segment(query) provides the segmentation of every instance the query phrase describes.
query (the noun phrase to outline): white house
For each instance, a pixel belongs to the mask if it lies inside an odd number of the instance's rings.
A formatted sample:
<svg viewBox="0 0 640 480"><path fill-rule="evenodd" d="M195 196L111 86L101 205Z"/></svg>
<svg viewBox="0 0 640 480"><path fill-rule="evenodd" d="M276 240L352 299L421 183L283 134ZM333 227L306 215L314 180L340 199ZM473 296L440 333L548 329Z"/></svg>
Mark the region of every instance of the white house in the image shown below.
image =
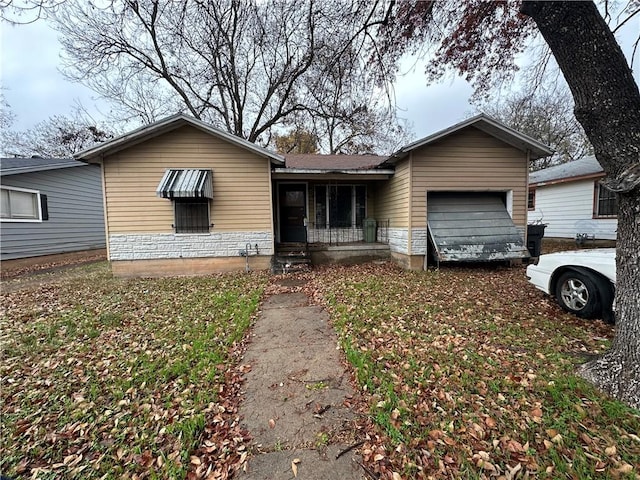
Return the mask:
<svg viewBox="0 0 640 480"><path fill-rule="evenodd" d="M528 223L546 223L545 237L558 238L574 238L578 235L586 234L590 238L616 240L617 220L617 201L614 193L598 183L606 175L594 156L584 158L531 173L529 177Z"/></svg>

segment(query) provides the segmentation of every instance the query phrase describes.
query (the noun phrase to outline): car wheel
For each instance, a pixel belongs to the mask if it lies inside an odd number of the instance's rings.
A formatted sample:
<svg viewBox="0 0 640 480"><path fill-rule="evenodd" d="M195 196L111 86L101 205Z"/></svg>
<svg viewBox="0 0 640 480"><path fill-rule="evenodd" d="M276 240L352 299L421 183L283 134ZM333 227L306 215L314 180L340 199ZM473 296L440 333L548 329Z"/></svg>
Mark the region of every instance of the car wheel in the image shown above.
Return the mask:
<svg viewBox="0 0 640 480"><path fill-rule="evenodd" d="M560 276L556 285L556 299L563 309L580 317L585 318L595 318L601 316L603 309L603 298L607 298L608 287L599 279L591 275L581 272L573 271L569 271L564 273Z"/></svg>

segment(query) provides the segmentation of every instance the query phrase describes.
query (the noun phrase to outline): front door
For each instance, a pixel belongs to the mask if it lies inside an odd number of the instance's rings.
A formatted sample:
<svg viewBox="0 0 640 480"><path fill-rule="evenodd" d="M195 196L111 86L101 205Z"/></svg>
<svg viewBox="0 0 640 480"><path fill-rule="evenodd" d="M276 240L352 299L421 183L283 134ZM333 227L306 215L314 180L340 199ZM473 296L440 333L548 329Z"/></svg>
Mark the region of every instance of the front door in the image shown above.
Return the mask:
<svg viewBox="0 0 640 480"><path fill-rule="evenodd" d="M306 184L279 184L279 204L280 226L280 238L282 243L295 242L306 242L306 228L305 224L306 210Z"/></svg>

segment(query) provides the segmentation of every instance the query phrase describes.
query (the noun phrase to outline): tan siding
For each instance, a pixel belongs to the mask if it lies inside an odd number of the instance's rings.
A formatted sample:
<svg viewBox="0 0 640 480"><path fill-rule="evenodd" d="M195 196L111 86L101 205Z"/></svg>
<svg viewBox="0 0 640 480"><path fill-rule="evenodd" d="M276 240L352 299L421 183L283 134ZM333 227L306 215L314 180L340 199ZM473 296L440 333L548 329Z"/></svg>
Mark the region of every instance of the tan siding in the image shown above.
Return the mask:
<svg viewBox="0 0 640 480"><path fill-rule="evenodd" d="M213 199L210 204L211 210L211 221L214 225L213 231L244 231L271 230L271 198L268 160L253 153L191 127L184 127L108 157L104 160L106 202L108 214L109 232L113 234L130 232L151 233L171 232L173 222L173 204L170 200L156 197L156 189L166 169L171 168L205 168L213 170Z"/></svg>
<svg viewBox="0 0 640 480"><path fill-rule="evenodd" d="M426 194L428 190L506 191L511 190L513 194L513 215L514 223L519 226L526 226L526 191L527 165L526 154L475 128L469 127L434 144L426 146L413 152L412 189L412 227L417 228L426 226Z"/></svg>
<svg viewBox="0 0 640 480"><path fill-rule="evenodd" d="M409 212L408 208L409 194L410 164L408 160L402 160L396 167L394 176L388 181L383 183L378 190L374 201L376 208L375 217L381 221L390 219L390 228L408 228L409 224Z"/></svg>

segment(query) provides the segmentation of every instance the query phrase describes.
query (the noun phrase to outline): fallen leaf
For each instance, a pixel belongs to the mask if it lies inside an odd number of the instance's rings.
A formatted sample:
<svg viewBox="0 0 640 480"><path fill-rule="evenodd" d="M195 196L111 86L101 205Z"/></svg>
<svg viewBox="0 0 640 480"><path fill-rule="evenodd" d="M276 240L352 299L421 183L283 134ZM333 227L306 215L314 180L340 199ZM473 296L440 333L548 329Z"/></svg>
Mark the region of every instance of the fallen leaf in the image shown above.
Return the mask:
<svg viewBox="0 0 640 480"><path fill-rule="evenodd" d="M624 474L632 472L634 468L633 466L627 463L623 463L623 465L617 469L617 471Z"/></svg>

